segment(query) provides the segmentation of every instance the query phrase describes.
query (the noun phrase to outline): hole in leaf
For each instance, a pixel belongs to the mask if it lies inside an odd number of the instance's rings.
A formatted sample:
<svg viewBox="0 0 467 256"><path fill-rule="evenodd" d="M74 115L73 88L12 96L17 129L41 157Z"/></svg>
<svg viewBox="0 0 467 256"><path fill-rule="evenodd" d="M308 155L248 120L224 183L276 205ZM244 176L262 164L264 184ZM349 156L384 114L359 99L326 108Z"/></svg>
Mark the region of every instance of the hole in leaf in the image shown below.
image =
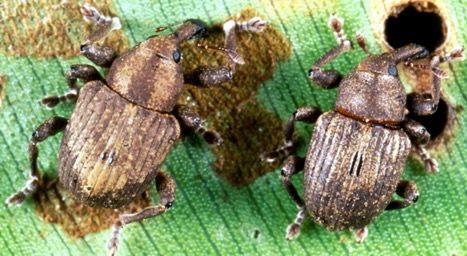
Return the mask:
<svg viewBox="0 0 467 256"><path fill-rule="evenodd" d="M261 234L260 230L256 229L255 229L253 233L253 238L255 239L259 239Z"/></svg>
<svg viewBox="0 0 467 256"><path fill-rule="evenodd" d="M445 22L441 16L438 8L433 3L419 2L396 6L390 15L385 22L385 34L386 42L393 48L398 48L406 45L410 43L415 43L426 47L428 51L433 52L445 42L447 33L447 28Z"/></svg>
<svg viewBox="0 0 467 256"><path fill-rule="evenodd" d="M444 133L445 130L448 125L450 109L450 107L443 98L441 98L436 112L434 114L426 116L420 116L409 114L409 118L410 118L420 123L427 129L431 136L431 141L437 138Z"/></svg>

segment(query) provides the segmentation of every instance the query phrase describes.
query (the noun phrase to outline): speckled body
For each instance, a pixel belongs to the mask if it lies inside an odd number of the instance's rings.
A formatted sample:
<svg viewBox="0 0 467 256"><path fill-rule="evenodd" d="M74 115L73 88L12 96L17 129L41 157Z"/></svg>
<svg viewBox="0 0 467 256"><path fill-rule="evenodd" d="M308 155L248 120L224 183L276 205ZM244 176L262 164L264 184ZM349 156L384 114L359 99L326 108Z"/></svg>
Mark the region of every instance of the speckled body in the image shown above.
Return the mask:
<svg viewBox="0 0 467 256"><path fill-rule="evenodd" d="M129 203L137 196L146 190L158 173L163 162L171 148L180 135L180 127L176 118L171 113L183 88L183 74L181 68L173 59L172 55L177 46L176 36L154 37L141 43L115 59L104 82L96 81L89 82L81 89L77 104L66 128L59 155L59 179L66 189L81 202L93 207L117 208Z"/></svg>
<svg viewBox="0 0 467 256"><path fill-rule="evenodd" d="M409 138L404 131L397 129L388 129L382 126L362 122L345 116L335 111L331 111L322 115L318 120L308 148L308 152L305 162L304 187L306 208L315 221L332 230L338 230L346 228L362 229L384 210L391 200L403 171L404 163L410 151L411 144Z"/></svg>
<svg viewBox="0 0 467 256"><path fill-rule="evenodd" d="M375 217L382 213L391 200L402 174L405 162L411 149L411 140L401 126L405 118L406 95L402 84L399 79L394 60L390 59L388 53L377 56L371 56L364 60L348 75L339 84L338 93L335 110L323 114L317 121L309 146L305 162L305 200L306 208L315 221L332 230L339 230L349 228L357 229L363 228L372 222Z"/></svg>
<svg viewBox="0 0 467 256"><path fill-rule="evenodd" d="M128 204L138 195L145 191L154 179L171 147L180 135L180 129L177 119L170 115L149 110L127 101L102 83L98 82L89 82L82 90L75 110L71 117L63 138L59 155L59 178L64 187L82 202L90 206L116 208Z"/></svg>

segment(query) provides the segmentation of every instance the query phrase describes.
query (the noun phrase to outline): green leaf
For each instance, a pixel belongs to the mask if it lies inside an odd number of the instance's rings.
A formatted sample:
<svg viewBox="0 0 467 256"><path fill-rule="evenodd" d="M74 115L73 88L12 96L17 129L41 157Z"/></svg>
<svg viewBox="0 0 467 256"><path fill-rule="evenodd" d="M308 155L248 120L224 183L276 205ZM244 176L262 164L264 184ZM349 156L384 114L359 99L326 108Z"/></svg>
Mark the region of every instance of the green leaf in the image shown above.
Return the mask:
<svg viewBox="0 0 467 256"><path fill-rule="evenodd" d="M295 216L297 210L282 187L277 170L259 178L251 185L238 189L216 176L211 166L216 157L205 143L194 137L189 137L175 147L165 166L178 183L177 200L172 210L159 217L126 226L120 255L170 254L208 255L212 254L261 255L344 255L467 255L466 205L467 145L466 118L464 111L459 110L452 129L453 137L430 151L440 162L440 173L436 175L424 174L418 160L412 158L406 166L404 178L415 180L422 195L417 204L404 210L384 213L369 227L369 236L363 245L355 243L350 232L330 232L309 220L305 222L301 236L292 242L285 241L285 229ZM334 1L248 1L244 0L207 2L186 0L141 2L113 0L114 9L123 22L123 30L132 45L152 34L156 27L193 17L204 19L210 23L219 22L249 6L253 8L288 37L294 48L290 59L284 63L279 63L273 78L261 87L257 97L264 106L285 121L298 106L315 105L327 110L333 107L336 91L319 89L307 80L306 71L312 62L336 44L327 22L329 15L333 12L345 18L345 29L349 37L360 31L366 37L370 50L375 53L384 51L378 26L385 12L395 1ZM9 48L7 32L14 28L27 32L28 26L14 21L19 17L28 17L28 12L13 18L5 15L2 9L0 30L0 74L6 82L0 88L6 90L0 109L0 196L2 200L24 185L28 175L27 144L32 130L49 117L56 115L69 116L73 106L60 106L50 112L35 103L43 96L65 92L64 72L70 64L86 62L84 58L41 57L37 54L11 56L15 49ZM80 239L72 239L57 225L47 223L36 214L33 204L31 199L20 208L0 207L0 255L104 255L110 230L88 235ZM467 62L455 62L446 67L449 79L443 80L443 93L454 106L465 106L467 102ZM467 45L466 19L467 6L463 0L433 1L442 7L451 27L449 45ZM40 168L50 174L55 173L61 136L56 136L41 144ZM343 72L349 72L364 56L361 50L355 50L339 58L330 65ZM67 31L67 38L79 45L79 29ZM313 128L300 125L299 134L308 140ZM0 4L3 10L14 10L13 0ZM25 37L26 44L32 47L42 42ZM51 4L58 11L68 6L59 3ZM59 40L49 47L60 48L64 43ZM63 26L80 20L63 20ZM299 185L303 178L295 178L294 182ZM44 9L37 9L37 13L43 14Z"/></svg>

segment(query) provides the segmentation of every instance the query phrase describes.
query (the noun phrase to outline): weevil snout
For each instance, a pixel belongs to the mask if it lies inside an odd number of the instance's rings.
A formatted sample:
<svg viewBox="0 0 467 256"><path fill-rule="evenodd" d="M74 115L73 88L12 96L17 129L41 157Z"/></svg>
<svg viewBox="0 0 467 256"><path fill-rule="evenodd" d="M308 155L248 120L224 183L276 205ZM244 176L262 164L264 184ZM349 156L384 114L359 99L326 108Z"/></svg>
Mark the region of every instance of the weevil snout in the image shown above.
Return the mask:
<svg viewBox="0 0 467 256"><path fill-rule="evenodd" d="M357 70L362 71L369 71L392 76L398 76L396 65L401 62L415 60L423 58L428 56L429 54L425 47L415 44L410 44L403 47L397 49L392 52L380 55L369 56L358 65Z"/></svg>
<svg viewBox="0 0 467 256"><path fill-rule="evenodd" d="M190 22L189 23L193 24L194 28L194 32L190 38L188 39L196 39L205 36L207 32L207 25L204 21L197 19L189 19L184 22L186 23Z"/></svg>
<svg viewBox="0 0 467 256"><path fill-rule="evenodd" d="M420 45L416 44L409 44L407 45L397 49L392 52L387 54L387 56L395 62L398 63L404 61L408 61L415 60L427 57L429 55L429 51L424 47Z"/></svg>
<svg viewBox="0 0 467 256"><path fill-rule="evenodd" d="M178 42L185 41L183 40L196 39L205 36L205 35L207 31L207 24L201 20L197 19L187 19L174 33L175 36L178 40Z"/></svg>

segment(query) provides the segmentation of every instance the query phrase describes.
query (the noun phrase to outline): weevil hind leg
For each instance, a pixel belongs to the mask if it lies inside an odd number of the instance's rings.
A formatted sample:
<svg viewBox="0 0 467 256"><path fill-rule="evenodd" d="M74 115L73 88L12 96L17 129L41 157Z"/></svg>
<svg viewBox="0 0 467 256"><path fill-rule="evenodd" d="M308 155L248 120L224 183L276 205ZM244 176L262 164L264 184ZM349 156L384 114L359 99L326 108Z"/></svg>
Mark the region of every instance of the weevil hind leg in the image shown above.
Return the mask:
<svg viewBox="0 0 467 256"><path fill-rule="evenodd" d="M286 230L286 239L291 240L297 237L300 233L301 226L303 222L305 217L306 211L305 205L303 199L299 195L296 188L291 181L291 177L296 174L303 170L305 159L300 157L294 156L289 156L286 161L281 171L281 179L284 186L289 196L296 205L299 210L293 223L288 226Z"/></svg>
<svg viewBox="0 0 467 256"><path fill-rule="evenodd" d="M171 176L163 172L159 172L155 180L157 189L160 199L159 204L154 206L148 207L144 209L139 212L127 214L123 214L119 216L118 221L113 225L113 229L111 237L108 242L109 255L116 255L117 253L119 242L119 238L121 234L123 226L131 223L140 221L160 215L167 211L172 205L175 200L176 185L174 181Z"/></svg>
<svg viewBox="0 0 467 256"><path fill-rule="evenodd" d="M419 192L415 182L408 180L401 180L398 184L397 186L396 193L403 198L405 199L403 200L392 200L388 205L385 210L389 210L402 209L407 207L416 203L419 197Z"/></svg>
<svg viewBox="0 0 467 256"><path fill-rule="evenodd" d="M35 192L38 188L41 182L41 179L37 163L39 152L37 144L45 140L49 137L54 135L64 130L69 120L61 117L53 117L48 120L42 124L34 131L29 143L28 153L29 151L30 173L28 180L23 188L8 198L5 203L10 206L13 205L18 205L22 204L27 197Z"/></svg>

